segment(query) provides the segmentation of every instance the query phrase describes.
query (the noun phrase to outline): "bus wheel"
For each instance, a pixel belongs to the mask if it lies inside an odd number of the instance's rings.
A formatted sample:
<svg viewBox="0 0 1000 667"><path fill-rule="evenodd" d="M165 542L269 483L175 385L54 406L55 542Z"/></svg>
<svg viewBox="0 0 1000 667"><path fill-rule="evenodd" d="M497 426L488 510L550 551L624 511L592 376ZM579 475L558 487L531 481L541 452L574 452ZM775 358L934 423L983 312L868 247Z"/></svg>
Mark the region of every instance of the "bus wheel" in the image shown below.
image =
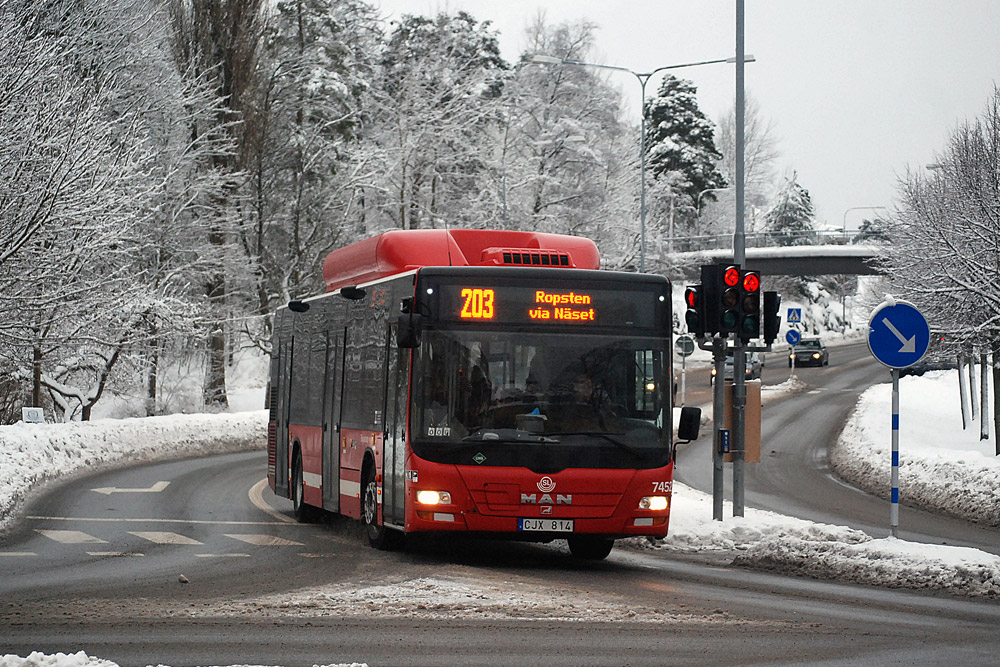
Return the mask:
<svg viewBox="0 0 1000 667"><path fill-rule="evenodd" d="M309 505L304 502L304 494L303 469L300 452L296 452L295 458L293 464L293 479L292 486L293 514L296 520L302 523L308 523L313 521L316 515L315 508Z"/></svg>
<svg viewBox="0 0 1000 667"><path fill-rule="evenodd" d="M397 548L401 542L402 535L396 531L378 524L377 483L375 477L374 466L368 465L364 474L362 508L362 517L368 542L373 547L380 550L391 550Z"/></svg>
<svg viewBox="0 0 1000 667"><path fill-rule="evenodd" d="M577 537L568 538L569 549L572 555L576 558L588 560L601 560L607 557L611 551L614 545L614 540L605 538L589 536L579 536Z"/></svg>

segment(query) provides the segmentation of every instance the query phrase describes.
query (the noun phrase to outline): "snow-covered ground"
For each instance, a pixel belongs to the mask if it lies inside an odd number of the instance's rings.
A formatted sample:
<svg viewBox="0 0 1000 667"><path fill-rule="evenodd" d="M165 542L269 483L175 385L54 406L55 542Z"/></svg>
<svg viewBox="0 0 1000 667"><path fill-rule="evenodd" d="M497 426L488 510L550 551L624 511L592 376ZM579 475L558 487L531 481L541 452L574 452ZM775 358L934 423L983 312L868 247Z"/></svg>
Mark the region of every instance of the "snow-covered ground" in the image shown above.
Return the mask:
<svg viewBox="0 0 1000 667"><path fill-rule="evenodd" d="M645 539L627 540L628 547L654 554L711 554L744 566L781 570L814 577L893 587L946 591L952 594L991 599L1000 596L1000 557L969 548L912 543L840 526L818 524L747 507L744 518L733 518L727 506L723 522L712 521L712 497L676 483L671 514L671 536L652 545ZM97 467L264 447L266 411L209 415L201 414L63 424L21 424L0 427L0 527L15 516L27 490L43 482ZM903 500L936 507L992 525L1000 523L995 501L1000 494L1000 464L993 454L994 442L978 440L978 429L962 430L955 371L901 379L900 451ZM253 613L257 615L322 615L328 607L342 613L346 602L363 600L366 604L348 606L402 615L431 613L439 607L444 615L465 614L482 618L512 618L512 609L533 618L587 620L636 620L626 601L592 601L569 590L542 600L530 585L507 581L495 586L472 574L468 577L427 577L390 583L303 590L276 598L243 599L210 605L206 613ZM859 485L884 494L888 488L890 437L890 385L876 385L863 394L832 457L839 472ZM114 663L79 654L49 656L0 656L0 667L114 667ZM794 379L765 391L764 400L798 388Z"/></svg>

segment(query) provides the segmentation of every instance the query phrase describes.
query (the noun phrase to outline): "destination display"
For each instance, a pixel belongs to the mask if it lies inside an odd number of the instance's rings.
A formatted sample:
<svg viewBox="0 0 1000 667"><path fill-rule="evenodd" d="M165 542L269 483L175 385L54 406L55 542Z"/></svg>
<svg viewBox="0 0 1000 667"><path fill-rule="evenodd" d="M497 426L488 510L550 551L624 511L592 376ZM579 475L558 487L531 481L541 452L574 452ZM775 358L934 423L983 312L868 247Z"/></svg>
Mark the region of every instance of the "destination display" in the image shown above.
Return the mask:
<svg viewBox="0 0 1000 667"><path fill-rule="evenodd" d="M625 326L649 328L656 326L658 314L666 311L665 299L649 290L569 288L550 285L536 287L521 285L442 285L436 290L438 299L437 317L442 320L475 323L515 324L519 323L562 324L577 326Z"/></svg>

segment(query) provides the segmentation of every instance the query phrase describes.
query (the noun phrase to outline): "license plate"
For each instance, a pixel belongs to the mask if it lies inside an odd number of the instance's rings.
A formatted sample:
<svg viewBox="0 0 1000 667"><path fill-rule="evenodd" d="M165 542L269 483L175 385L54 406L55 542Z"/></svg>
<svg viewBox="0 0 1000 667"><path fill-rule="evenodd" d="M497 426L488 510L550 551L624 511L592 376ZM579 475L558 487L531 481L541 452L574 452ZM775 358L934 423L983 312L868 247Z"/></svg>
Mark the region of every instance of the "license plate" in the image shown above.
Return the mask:
<svg viewBox="0 0 1000 667"><path fill-rule="evenodd" d="M574 528L574 520L558 519L518 518L518 530L530 532L573 532Z"/></svg>

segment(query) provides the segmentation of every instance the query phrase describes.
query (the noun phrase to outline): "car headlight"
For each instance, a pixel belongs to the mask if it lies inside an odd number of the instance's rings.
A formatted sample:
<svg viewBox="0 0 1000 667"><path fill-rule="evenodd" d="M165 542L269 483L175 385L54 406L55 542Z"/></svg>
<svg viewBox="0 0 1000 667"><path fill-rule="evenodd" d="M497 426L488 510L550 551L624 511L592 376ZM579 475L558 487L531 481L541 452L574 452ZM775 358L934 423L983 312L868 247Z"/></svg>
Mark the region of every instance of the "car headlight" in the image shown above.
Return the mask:
<svg viewBox="0 0 1000 667"><path fill-rule="evenodd" d="M817 360L821 358L821 357L820 353L813 353L812 357Z"/></svg>
<svg viewBox="0 0 1000 667"><path fill-rule="evenodd" d="M451 504L451 497L449 492L444 491L424 490L419 490L416 495L416 499L418 503L426 505Z"/></svg>
<svg viewBox="0 0 1000 667"><path fill-rule="evenodd" d="M665 496L650 496L648 497L643 497L639 502L638 508L644 510L666 510L668 506L668 498Z"/></svg>

